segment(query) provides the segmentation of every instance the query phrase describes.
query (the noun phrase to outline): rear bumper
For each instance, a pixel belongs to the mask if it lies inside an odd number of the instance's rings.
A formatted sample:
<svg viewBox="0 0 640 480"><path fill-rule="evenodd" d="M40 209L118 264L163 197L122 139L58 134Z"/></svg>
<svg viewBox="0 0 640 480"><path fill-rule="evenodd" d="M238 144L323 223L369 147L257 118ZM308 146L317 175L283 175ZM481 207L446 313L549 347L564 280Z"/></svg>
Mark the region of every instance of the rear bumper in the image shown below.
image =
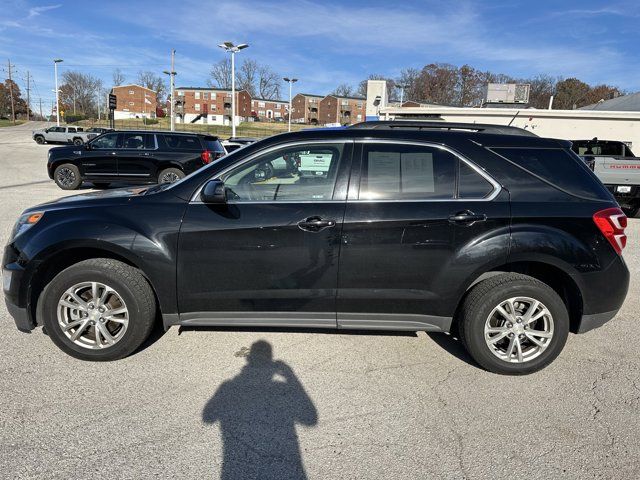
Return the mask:
<svg viewBox="0 0 640 480"><path fill-rule="evenodd" d="M599 327L603 325L610 320L614 318L617 314L619 310L616 310L608 312L596 314L584 315L583 314L580 324L578 328L577 333L584 333Z"/></svg>

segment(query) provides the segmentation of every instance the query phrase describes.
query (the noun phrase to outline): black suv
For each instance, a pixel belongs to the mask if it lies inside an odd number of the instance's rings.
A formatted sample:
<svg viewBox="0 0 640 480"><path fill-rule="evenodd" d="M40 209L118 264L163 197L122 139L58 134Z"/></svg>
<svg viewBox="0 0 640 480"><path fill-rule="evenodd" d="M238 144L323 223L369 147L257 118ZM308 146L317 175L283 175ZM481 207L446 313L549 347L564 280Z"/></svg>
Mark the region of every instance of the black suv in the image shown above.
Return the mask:
<svg viewBox="0 0 640 480"><path fill-rule="evenodd" d="M626 218L613 198L583 162L571 151L569 142L473 126L451 128L436 124L429 128L366 128L306 131L275 136L249 145L175 183L84 194L30 208L19 218L5 252L2 275L7 305L19 329L27 332L42 324L53 341L66 353L85 360L114 360L133 353L148 336L158 318L167 330L170 326L299 327L338 329L376 329L451 332L460 338L478 364L494 372L516 374L534 372L549 364L561 351L570 331L583 333L615 317L627 294L629 274L621 253L625 243ZM299 175L296 158L315 164L314 175Z"/></svg>
<svg viewBox="0 0 640 480"><path fill-rule="evenodd" d="M55 147L49 150L47 167L49 176L61 189L70 190L79 188L85 180L100 188L105 188L114 182L121 182L141 184L152 183L171 183L224 155L225 151L217 137L209 135L192 133L140 131L106 132L82 146Z"/></svg>

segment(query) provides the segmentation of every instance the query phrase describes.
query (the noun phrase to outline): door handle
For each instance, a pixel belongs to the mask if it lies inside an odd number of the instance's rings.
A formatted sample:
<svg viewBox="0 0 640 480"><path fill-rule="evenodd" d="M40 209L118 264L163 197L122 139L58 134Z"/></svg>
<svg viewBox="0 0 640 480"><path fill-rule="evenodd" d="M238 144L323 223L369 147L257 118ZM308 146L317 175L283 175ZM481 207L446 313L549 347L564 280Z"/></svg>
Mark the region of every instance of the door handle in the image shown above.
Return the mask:
<svg viewBox="0 0 640 480"><path fill-rule="evenodd" d="M301 221L297 224L300 229L306 231L313 232L317 232L322 230L326 228L334 227L336 224L335 220L327 220L320 218L322 217L315 216L309 217Z"/></svg>
<svg viewBox="0 0 640 480"><path fill-rule="evenodd" d="M113 151L109 153L111 154L109 155L115 155L113 156L117 155L117 152Z"/></svg>
<svg viewBox="0 0 640 480"><path fill-rule="evenodd" d="M485 214L476 214L470 210L466 210L449 216L449 220L451 223L470 224L477 222L486 221L487 218Z"/></svg>
<svg viewBox="0 0 640 480"><path fill-rule="evenodd" d="M147 152L144 153L139 153L139 156L148 156L151 154Z"/></svg>

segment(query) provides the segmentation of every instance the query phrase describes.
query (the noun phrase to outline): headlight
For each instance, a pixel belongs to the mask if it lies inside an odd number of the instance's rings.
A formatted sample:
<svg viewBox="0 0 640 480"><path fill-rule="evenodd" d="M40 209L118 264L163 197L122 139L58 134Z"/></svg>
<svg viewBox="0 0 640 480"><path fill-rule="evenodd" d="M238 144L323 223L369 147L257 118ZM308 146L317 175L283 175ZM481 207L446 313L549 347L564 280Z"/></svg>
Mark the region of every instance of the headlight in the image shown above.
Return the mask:
<svg viewBox="0 0 640 480"><path fill-rule="evenodd" d="M24 214L20 217L16 223L12 232L11 239L15 239L19 235L33 226L40 221L44 214L44 212L34 212L32 213Z"/></svg>

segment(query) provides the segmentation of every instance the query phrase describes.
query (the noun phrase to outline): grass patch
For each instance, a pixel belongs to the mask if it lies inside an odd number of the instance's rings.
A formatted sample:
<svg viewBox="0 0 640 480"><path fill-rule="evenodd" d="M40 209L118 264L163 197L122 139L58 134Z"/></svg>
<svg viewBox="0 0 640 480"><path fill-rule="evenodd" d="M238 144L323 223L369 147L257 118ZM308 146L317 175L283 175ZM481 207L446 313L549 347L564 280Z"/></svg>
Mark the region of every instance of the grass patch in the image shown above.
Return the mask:
<svg viewBox="0 0 640 480"><path fill-rule="evenodd" d="M236 136L254 137L261 138L288 131L288 124L285 122L243 122L236 129ZM155 123L141 119L127 119L114 121L116 130L170 130L170 120L167 118L157 118ZM176 122L176 131L183 131L203 133L209 133L220 137L224 139L231 136L231 127L220 125L182 123ZM85 127L97 126L108 127L108 120L95 121L85 120L76 123ZM307 128L315 128L310 125L292 124L292 131L298 131Z"/></svg>
<svg viewBox="0 0 640 480"><path fill-rule="evenodd" d="M15 124L10 120L8 120L0 119L0 127L4 127L18 125L25 123L25 121L23 120L17 120L15 123Z"/></svg>

